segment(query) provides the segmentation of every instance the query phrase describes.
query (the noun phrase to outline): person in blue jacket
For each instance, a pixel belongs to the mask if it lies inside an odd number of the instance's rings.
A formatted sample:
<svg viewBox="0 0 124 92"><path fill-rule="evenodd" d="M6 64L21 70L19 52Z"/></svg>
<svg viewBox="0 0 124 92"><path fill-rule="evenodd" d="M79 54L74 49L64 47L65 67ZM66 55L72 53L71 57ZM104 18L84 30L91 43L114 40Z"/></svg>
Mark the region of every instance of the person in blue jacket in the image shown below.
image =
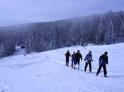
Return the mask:
<svg viewBox="0 0 124 92"><path fill-rule="evenodd" d="M100 72L102 67L103 67L104 77L107 77L107 73L106 64L108 64L108 55L107 57L108 53L109 52L106 52L100 56L99 61L99 67L96 74L98 77L98 75Z"/></svg>
<svg viewBox="0 0 124 92"><path fill-rule="evenodd" d="M86 61L85 64L84 72L85 71L86 71L88 64L89 66L89 71L92 72L92 65L91 64L93 60L92 59L92 52L90 50L89 52L85 57L84 61Z"/></svg>

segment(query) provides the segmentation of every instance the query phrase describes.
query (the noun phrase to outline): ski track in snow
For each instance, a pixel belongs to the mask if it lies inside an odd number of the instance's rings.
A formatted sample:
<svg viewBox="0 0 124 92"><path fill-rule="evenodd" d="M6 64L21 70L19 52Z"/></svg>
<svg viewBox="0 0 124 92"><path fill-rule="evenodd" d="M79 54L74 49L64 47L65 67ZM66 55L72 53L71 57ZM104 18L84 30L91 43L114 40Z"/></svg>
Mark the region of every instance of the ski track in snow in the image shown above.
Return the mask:
<svg viewBox="0 0 124 92"><path fill-rule="evenodd" d="M124 70L123 66L124 66L123 60L123 56L124 50L123 52L124 46L124 42L120 44L111 45L105 46L92 46L82 47L78 46L67 48L59 49L51 51L48 51L40 53L33 53L29 55L20 55L16 55L4 58L0 60L0 92L123 92L124 88L123 86L124 80ZM87 72L83 71L85 61L81 61L81 63L80 70L74 69L65 66L65 57L64 55L67 50L70 50L71 54L73 51L77 51L79 49L84 57L90 49L93 53L93 60L94 60L92 64L93 68L93 72L89 73L87 68ZM108 51L109 55L109 65L107 66L108 70L108 78L104 78L103 73L100 73L99 76L95 76L98 66L98 60L99 56L105 51Z"/></svg>

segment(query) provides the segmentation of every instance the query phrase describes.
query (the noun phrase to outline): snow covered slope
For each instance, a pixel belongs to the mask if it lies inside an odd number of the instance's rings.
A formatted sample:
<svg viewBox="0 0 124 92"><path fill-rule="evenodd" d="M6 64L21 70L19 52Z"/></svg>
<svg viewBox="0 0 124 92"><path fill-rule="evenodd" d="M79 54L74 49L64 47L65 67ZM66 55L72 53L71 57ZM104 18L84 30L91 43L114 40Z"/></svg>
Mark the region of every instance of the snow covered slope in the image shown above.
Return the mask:
<svg viewBox="0 0 124 92"><path fill-rule="evenodd" d="M41 53L33 53L29 55L23 56L25 55L16 55L0 59L0 92L123 92L124 88L123 86L124 82L124 63L123 59L124 47L124 43L119 44L100 46L92 46L82 47L78 46L67 48L59 49L51 51L49 51ZM91 73L82 71L84 67L84 61L81 62L80 70L75 70L65 66L65 58L64 54L68 48L72 54L74 50L75 51L80 50L83 56L84 57L90 49L92 51L93 55L93 72ZM108 77L104 78L102 73L98 76L95 75L98 67L98 59L101 54L103 54L104 51L108 51L109 59L109 65L107 66L108 70Z"/></svg>

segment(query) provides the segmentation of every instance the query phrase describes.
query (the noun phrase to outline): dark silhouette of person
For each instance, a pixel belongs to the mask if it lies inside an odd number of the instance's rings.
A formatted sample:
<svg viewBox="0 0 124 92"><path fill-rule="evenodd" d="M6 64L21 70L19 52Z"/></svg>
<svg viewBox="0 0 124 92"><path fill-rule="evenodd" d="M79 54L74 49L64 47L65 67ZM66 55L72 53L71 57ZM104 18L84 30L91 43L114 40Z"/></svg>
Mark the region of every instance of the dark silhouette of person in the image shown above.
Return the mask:
<svg viewBox="0 0 124 92"><path fill-rule="evenodd" d="M107 73L106 64L108 64L108 55L107 57L108 53L106 52L100 56L99 61L100 59L99 63L99 67L96 74L98 77L98 75L100 72L102 67L103 67L104 77L107 77Z"/></svg>
<svg viewBox="0 0 124 92"><path fill-rule="evenodd" d="M91 64L93 60L92 59L92 52L90 50L89 52L85 57L84 61L86 61L85 64L84 72L85 71L86 71L88 64L89 66L89 71L92 72L92 65Z"/></svg>
<svg viewBox="0 0 124 92"><path fill-rule="evenodd" d="M101 57L99 57L99 67L101 63ZM102 72L102 70L99 71Z"/></svg>
<svg viewBox="0 0 124 92"><path fill-rule="evenodd" d="M66 59L66 66L68 66L69 65L69 61L70 53L68 49L65 55Z"/></svg>
<svg viewBox="0 0 124 92"><path fill-rule="evenodd" d="M80 50L78 50L75 56L76 56L76 61L75 65L78 64L78 70L80 66L80 58L82 61L82 53L81 55Z"/></svg>
<svg viewBox="0 0 124 92"><path fill-rule="evenodd" d="M76 63L76 56L74 55L76 55L74 51L72 55L71 54L72 60L71 59L72 63L71 61L71 67L74 68L74 64Z"/></svg>

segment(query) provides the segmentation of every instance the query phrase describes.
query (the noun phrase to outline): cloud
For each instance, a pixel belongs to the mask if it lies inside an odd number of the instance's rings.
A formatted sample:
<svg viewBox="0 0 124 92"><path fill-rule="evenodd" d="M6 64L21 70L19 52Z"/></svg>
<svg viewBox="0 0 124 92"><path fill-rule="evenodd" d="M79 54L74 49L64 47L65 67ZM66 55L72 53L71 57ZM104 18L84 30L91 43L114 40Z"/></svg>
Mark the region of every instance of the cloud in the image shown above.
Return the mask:
<svg viewBox="0 0 124 92"><path fill-rule="evenodd" d="M111 10L116 10L114 11L120 10L124 10L124 6L123 5L124 1L122 0L0 0L0 26L16 24L23 23L38 21L50 21L54 20L67 18L72 17L85 16L91 14L105 12Z"/></svg>

